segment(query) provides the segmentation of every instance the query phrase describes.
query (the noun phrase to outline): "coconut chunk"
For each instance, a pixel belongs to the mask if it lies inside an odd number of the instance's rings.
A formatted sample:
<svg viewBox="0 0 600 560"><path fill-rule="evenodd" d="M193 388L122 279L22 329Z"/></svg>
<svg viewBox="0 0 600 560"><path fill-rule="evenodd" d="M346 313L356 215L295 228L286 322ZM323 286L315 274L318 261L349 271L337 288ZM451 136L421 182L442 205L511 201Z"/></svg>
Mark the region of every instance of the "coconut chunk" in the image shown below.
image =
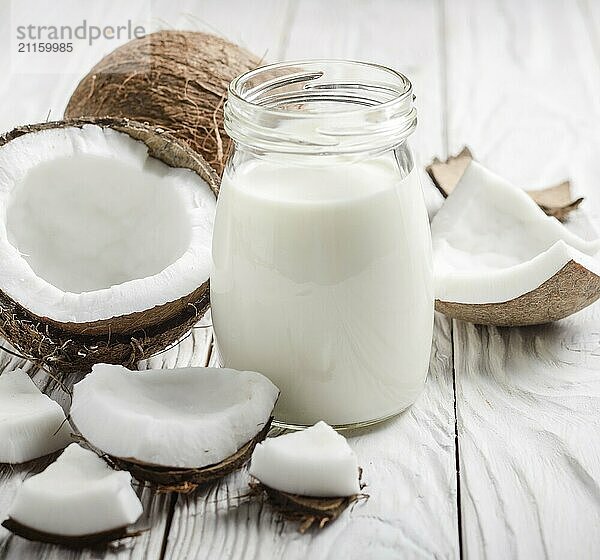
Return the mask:
<svg viewBox="0 0 600 560"><path fill-rule="evenodd" d="M0 374L0 463L22 463L49 454L65 447L71 442L70 427L66 421L64 413L60 405L41 392L26 372L19 369Z"/></svg>
<svg viewBox="0 0 600 560"><path fill-rule="evenodd" d="M218 463L234 454L257 435L269 421L279 393L278 389L265 377L256 372L244 372L223 368L185 368L161 370L131 371L121 366L97 364L85 378L74 386L71 417L77 429L93 446L112 456L150 465L168 467L197 468Z"/></svg>
<svg viewBox="0 0 600 560"><path fill-rule="evenodd" d="M344 437L327 424L322 421L304 430L268 439L257 445L251 458L250 473L263 484L278 491L314 497L342 497L354 495L360 492L358 459Z"/></svg>
<svg viewBox="0 0 600 560"><path fill-rule="evenodd" d="M436 306L438 310L465 320L502 325L535 324L564 317L595 301L600 295L600 241L586 241L571 232L555 219L546 215L526 193L488 170L475 161L471 161L457 185L431 223L436 281ZM489 305L485 309L467 306Z"/></svg>
<svg viewBox="0 0 600 560"><path fill-rule="evenodd" d="M142 505L131 485L131 475L124 471L114 471L94 453L74 443L66 448L59 458L42 472L25 480L19 489L9 512L8 526L25 535L37 532L47 536L79 537L96 535L113 531L136 522L142 513ZM60 538L52 541L60 543Z"/></svg>

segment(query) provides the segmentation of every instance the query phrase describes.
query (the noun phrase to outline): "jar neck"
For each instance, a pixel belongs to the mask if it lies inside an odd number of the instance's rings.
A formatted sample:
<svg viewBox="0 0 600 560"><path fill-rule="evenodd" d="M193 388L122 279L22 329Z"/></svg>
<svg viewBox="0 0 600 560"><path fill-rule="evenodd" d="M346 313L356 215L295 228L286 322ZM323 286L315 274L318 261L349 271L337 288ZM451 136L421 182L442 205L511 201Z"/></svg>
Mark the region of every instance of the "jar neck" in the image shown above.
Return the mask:
<svg viewBox="0 0 600 560"><path fill-rule="evenodd" d="M416 127L416 111L411 83L405 76L385 67L367 63L329 60L316 60L274 64L257 69L242 75L232 81L225 107L225 129L234 142L249 150L260 153L304 154L324 156L346 154L381 153L401 145Z"/></svg>

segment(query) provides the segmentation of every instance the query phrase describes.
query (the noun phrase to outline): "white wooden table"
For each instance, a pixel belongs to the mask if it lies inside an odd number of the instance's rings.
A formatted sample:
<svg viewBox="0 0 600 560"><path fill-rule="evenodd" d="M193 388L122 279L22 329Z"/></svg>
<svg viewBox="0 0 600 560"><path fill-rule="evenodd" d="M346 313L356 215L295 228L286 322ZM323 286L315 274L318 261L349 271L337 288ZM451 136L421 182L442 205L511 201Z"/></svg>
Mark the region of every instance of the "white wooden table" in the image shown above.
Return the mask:
<svg viewBox="0 0 600 560"><path fill-rule="evenodd" d="M106 558L255 559L527 558L597 558L600 554L600 303L560 323L535 328L505 329L478 327L437 316L429 378L424 394L412 408L392 422L350 439L364 469L370 497L321 533L297 534L295 527L280 523L268 507L238 500L246 492L247 473L241 470L211 489L188 496L153 495L146 489L140 489L146 512L142 525L149 530L106 551ZM501 1L471 0L383 0L363 1L273 0L225 2L218 0L167 0L152 4L154 22L163 26L212 31L222 34L271 60L317 57L336 57L376 61L406 72L413 80L418 99L420 125L414 142L424 166L434 155L443 157L467 143L485 164L521 185L533 188L571 177L577 193L587 198L569 226L585 236L594 236L593 223L600 224L600 4L594 0ZM7 56L4 48L0 53L0 129L60 116L78 77L70 75L7 75ZM151 366L202 365L213 361L211 328L201 328L173 350L151 360ZM59 558L98 558L104 554L94 551L72 552L56 547L29 543L0 529L0 559ZM45 466L39 462L16 468L0 467L0 519L4 515L21 480ZM34 374L40 385L64 404L66 396L41 373ZM0 369L31 365L5 354L0 355ZM4 41L8 28L7 1L0 6L0 35ZM427 178L423 180L430 206L440 204ZM115 9L99 1L89 11Z"/></svg>

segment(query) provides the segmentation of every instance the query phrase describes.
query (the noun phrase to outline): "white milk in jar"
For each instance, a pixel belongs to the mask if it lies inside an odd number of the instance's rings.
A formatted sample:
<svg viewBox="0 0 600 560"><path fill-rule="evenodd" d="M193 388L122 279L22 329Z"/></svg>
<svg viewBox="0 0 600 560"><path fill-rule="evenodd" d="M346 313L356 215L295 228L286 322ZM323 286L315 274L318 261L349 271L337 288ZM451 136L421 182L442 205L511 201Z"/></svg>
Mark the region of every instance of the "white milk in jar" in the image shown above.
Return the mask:
<svg viewBox="0 0 600 560"><path fill-rule="evenodd" d="M213 241L213 270L211 278L211 299L214 329L223 366L257 371L267 375L282 391L274 413L278 423L294 426L310 425L320 420L339 427L372 423L396 414L411 404L422 390L428 368L433 318L433 292L430 233L418 175L406 145L372 153L283 153L276 151L250 155L239 145L225 172L218 202ZM276 133L286 138L294 132L317 144L318 130L303 122L300 127L278 125Z"/></svg>

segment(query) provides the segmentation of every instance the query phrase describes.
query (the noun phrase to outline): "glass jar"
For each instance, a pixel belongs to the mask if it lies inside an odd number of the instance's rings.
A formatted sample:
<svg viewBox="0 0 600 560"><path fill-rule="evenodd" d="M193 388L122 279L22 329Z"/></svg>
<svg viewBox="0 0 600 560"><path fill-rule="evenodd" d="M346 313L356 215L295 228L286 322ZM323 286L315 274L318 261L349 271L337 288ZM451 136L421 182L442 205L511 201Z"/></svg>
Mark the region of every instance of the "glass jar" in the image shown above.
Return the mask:
<svg viewBox="0 0 600 560"><path fill-rule="evenodd" d="M225 108L225 128L235 143L222 179L214 230L211 284L212 318L222 365L242 370L253 370L268 376L282 391L274 413L277 424L288 427L302 427L323 420L338 428L364 426L394 416L412 404L421 391L427 374L432 335L434 303L430 231L418 173L407 140L417 125L411 82L402 74L378 65L350 61L316 60L268 65L233 79Z"/></svg>

